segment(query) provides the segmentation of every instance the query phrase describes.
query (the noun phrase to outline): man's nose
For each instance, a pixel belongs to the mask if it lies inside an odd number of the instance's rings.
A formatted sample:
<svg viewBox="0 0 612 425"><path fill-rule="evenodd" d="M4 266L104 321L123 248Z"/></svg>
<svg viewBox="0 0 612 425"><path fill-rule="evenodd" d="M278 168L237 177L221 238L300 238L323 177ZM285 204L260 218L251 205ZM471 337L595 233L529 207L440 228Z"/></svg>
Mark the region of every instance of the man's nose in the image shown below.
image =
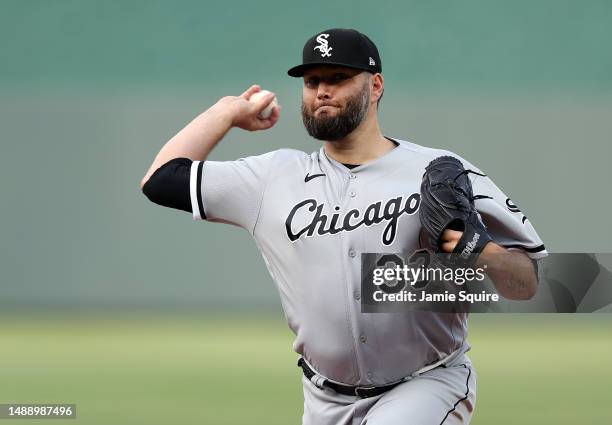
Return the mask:
<svg viewBox="0 0 612 425"><path fill-rule="evenodd" d="M320 99L328 99L332 96L331 95L330 85L327 84L323 82L320 82L318 86L317 94L317 98Z"/></svg>

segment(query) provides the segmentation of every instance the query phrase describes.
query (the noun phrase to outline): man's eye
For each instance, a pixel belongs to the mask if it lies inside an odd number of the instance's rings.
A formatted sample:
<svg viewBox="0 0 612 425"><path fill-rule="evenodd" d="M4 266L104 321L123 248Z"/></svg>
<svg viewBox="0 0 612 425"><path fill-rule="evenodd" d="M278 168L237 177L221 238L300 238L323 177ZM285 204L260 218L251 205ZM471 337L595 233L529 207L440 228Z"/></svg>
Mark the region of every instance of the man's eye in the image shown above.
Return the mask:
<svg viewBox="0 0 612 425"><path fill-rule="evenodd" d="M334 76L332 78L333 81L340 81L345 80L348 76L346 74L338 73L336 74L334 74Z"/></svg>
<svg viewBox="0 0 612 425"><path fill-rule="evenodd" d="M318 85L319 81L318 79L314 78L310 78L306 80L305 84L309 87L315 87Z"/></svg>

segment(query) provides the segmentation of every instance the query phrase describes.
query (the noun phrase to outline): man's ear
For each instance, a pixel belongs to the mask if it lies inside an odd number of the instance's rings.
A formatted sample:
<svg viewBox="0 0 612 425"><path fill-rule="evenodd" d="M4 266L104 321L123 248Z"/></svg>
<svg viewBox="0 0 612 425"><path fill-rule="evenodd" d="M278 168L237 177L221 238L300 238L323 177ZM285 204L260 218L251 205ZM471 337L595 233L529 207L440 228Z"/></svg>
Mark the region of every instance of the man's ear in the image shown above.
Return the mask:
<svg viewBox="0 0 612 425"><path fill-rule="evenodd" d="M372 91L375 96L375 100L378 104L382 98L384 91L384 79L382 75L383 74L377 73L371 77L371 81Z"/></svg>

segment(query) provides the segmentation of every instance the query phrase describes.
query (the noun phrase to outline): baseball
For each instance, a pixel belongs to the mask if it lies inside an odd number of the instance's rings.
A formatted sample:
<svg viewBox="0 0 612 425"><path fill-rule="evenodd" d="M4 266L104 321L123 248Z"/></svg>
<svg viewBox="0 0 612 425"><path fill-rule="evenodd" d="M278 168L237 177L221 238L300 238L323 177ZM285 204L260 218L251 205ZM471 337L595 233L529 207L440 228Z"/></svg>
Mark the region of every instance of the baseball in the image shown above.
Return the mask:
<svg viewBox="0 0 612 425"><path fill-rule="evenodd" d="M276 96L272 101L258 116L259 118L263 119L267 119L271 114L274 107L278 105ZM256 102L262 97L271 92L267 90L261 90L261 91L254 93L249 99L250 102Z"/></svg>

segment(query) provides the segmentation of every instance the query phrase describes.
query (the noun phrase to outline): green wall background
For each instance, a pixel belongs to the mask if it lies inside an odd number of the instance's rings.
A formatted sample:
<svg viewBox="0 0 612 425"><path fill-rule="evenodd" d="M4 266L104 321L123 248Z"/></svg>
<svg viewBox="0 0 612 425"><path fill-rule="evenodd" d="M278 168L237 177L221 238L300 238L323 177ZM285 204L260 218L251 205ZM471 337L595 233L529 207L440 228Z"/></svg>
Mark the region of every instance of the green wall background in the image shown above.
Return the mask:
<svg viewBox="0 0 612 425"><path fill-rule="evenodd" d="M609 252L612 248L608 218L612 203L609 195L612 119L612 56L608 53L612 30L612 3L605 1L465 1L329 2L94 1L0 1L0 188L2 195L0 229L1 307L5 310L31 308L173 308L202 310L263 309L281 310L276 290L248 233L230 226L193 222L188 214L155 207L139 192L138 183L160 146L192 118L224 95L240 93L253 82L276 92L283 107L281 122L271 131L250 134L234 129L212 154L211 159L232 159L288 146L312 152L321 146L304 132L299 114L301 82L286 76L286 70L299 61L304 39L328 27L355 27L371 36L380 48L386 87L380 115L384 133L423 145L448 148L464 156L486 171L525 211L551 252Z"/></svg>

